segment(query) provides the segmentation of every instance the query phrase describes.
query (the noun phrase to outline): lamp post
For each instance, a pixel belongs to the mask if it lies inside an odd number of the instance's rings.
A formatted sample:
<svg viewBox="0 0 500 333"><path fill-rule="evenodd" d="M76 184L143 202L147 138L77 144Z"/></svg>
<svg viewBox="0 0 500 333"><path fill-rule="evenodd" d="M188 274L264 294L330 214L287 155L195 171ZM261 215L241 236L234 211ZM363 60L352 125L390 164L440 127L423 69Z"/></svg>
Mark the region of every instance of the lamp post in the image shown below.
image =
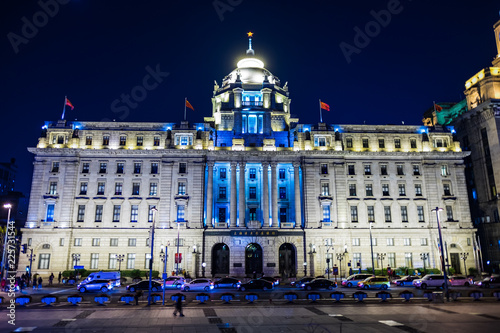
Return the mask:
<svg viewBox="0 0 500 333"><path fill-rule="evenodd" d="M333 253L334 248L331 246L326 245L327 248L326 253L327 272L328 281L330 278L330 267L329 269L330 263L330 258L328 257L329 251L331 248Z"/></svg>
<svg viewBox="0 0 500 333"><path fill-rule="evenodd" d="M371 254L372 268L373 272L373 276L375 276L374 258L373 249L372 232L371 233L372 227L372 223L374 222L369 222L369 226L370 240Z"/></svg>
<svg viewBox="0 0 500 333"><path fill-rule="evenodd" d="M426 273L426 262L429 257L429 254L427 253L422 253L421 252L420 257L423 261L423 267L424 271L423 274L425 277Z"/></svg>
<svg viewBox="0 0 500 333"><path fill-rule="evenodd" d="M3 248L2 265L2 277L7 279L6 274L6 261L7 255L6 257L7 249L7 238L9 226L10 217L12 205L9 202L8 204L4 204L3 207L8 209L8 215L6 223L5 232L4 244Z"/></svg>
<svg viewBox="0 0 500 333"><path fill-rule="evenodd" d="M116 257L117 262L118 260L119 266L119 271L121 274L121 264L124 260L125 255L123 254L117 254Z"/></svg>
<svg viewBox="0 0 500 333"><path fill-rule="evenodd" d="M441 208L437 207L431 211L436 212L437 224L438 228L441 257L441 263L443 271L445 292L447 300L449 301L448 284L448 280L447 275L444 258L444 252L442 236L440 224L439 211L440 211L444 210Z"/></svg>
<svg viewBox="0 0 500 333"><path fill-rule="evenodd" d="M342 261L345 255L345 252L341 253L338 253L337 255L337 259L339 262L339 275L341 281L342 269Z"/></svg>
<svg viewBox="0 0 500 333"><path fill-rule="evenodd" d="M30 252L29 256L27 253L27 258L28 256L30 264L29 267L29 275L28 286L31 281L32 271L32 263L35 259L36 258L36 254L33 254L33 250L34 249L30 248Z"/></svg>
<svg viewBox="0 0 500 333"><path fill-rule="evenodd" d="M168 246L165 246L165 253L163 250L163 244L160 253L160 259L163 263L163 277L162 275L163 281L163 292L162 305L165 305L165 287L167 274L166 273L166 267L168 256Z"/></svg>
<svg viewBox="0 0 500 333"><path fill-rule="evenodd" d="M461 253L460 256L461 254L461 258L464 262L464 266L465 274L466 278L468 274L467 273L466 260L468 257L469 253Z"/></svg>
<svg viewBox="0 0 500 333"><path fill-rule="evenodd" d="M157 210L155 206L152 209L153 213L153 217L151 229L151 249L149 267L149 283L148 298L148 302L147 306L150 306L151 302L152 282L152 271L153 261L154 245L154 241L155 223Z"/></svg>
<svg viewBox="0 0 500 333"><path fill-rule="evenodd" d="M377 259L381 261L381 269L382 275L384 275L383 264L383 260L385 259L386 253L377 253Z"/></svg>
<svg viewBox="0 0 500 333"><path fill-rule="evenodd" d="M75 272L75 280L77 276L77 269L78 263L81 257L81 254L77 253L73 253L72 256L73 260L75 264L74 266Z"/></svg>
<svg viewBox="0 0 500 333"><path fill-rule="evenodd" d="M207 262L203 262L202 265L202 275L203 279L205 277L206 263Z"/></svg>
<svg viewBox="0 0 500 333"><path fill-rule="evenodd" d="M179 273L179 266L180 256L179 252L180 240L180 225L178 220L177 225L177 232L178 230L177 237L177 251L175 260L176 262L176 274L178 277Z"/></svg>
<svg viewBox="0 0 500 333"><path fill-rule="evenodd" d="M305 260L303 263L304 272L304 276L307 276L307 263Z"/></svg>

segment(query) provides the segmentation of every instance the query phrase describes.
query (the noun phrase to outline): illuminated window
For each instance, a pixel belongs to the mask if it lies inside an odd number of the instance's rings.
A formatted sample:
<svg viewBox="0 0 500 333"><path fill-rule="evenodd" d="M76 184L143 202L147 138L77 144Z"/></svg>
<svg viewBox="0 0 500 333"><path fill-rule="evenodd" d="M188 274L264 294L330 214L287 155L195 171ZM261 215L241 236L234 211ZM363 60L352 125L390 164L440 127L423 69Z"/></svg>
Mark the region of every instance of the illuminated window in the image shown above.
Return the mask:
<svg viewBox="0 0 500 333"><path fill-rule="evenodd" d="M86 139L85 144L88 145L92 145L92 136L86 136Z"/></svg>
<svg viewBox="0 0 500 333"><path fill-rule="evenodd" d="M424 207L422 206L417 206L417 210L418 220L420 222L425 222L424 215Z"/></svg>
<svg viewBox="0 0 500 333"><path fill-rule="evenodd" d="M47 205L46 216L46 222L53 222L54 220L54 214L55 204L49 204Z"/></svg>
<svg viewBox="0 0 500 333"><path fill-rule="evenodd" d="M402 222L408 222L408 217L407 206L401 206L401 218Z"/></svg>
<svg viewBox="0 0 500 333"><path fill-rule="evenodd" d="M406 196L406 189L405 184L398 184L399 194L399 196Z"/></svg>
<svg viewBox="0 0 500 333"><path fill-rule="evenodd" d="M385 148L385 141L384 139L380 139L378 140L379 144L379 148L383 148L381 149Z"/></svg>
<svg viewBox="0 0 500 333"><path fill-rule="evenodd" d="M181 222L185 221L185 207L184 205L180 205L178 206L177 207L177 222Z"/></svg>
<svg viewBox="0 0 500 333"><path fill-rule="evenodd" d="M219 187L219 199L226 199L226 187Z"/></svg>
<svg viewBox="0 0 500 333"><path fill-rule="evenodd" d="M249 171L249 178L252 179L256 179L256 169L254 168L250 168Z"/></svg>
<svg viewBox="0 0 500 333"><path fill-rule="evenodd" d="M152 162L151 165L151 169L150 173L153 174L158 174L158 163L156 162Z"/></svg>
<svg viewBox="0 0 500 333"><path fill-rule="evenodd" d="M397 169L397 175L404 175L404 165L402 164L398 164L396 165Z"/></svg>
<svg viewBox="0 0 500 333"><path fill-rule="evenodd" d="M422 189L421 184L415 184L415 195L418 196L422 196Z"/></svg>
<svg viewBox="0 0 500 333"><path fill-rule="evenodd" d="M454 221L453 214L453 210L452 206L446 206L447 221Z"/></svg>
<svg viewBox="0 0 500 333"><path fill-rule="evenodd" d="M382 192L383 196L387 196L391 195L389 193L389 184L382 184Z"/></svg>
<svg viewBox="0 0 500 333"><path fill-rule="evenodd" d="M148 222L153 222L154 217L154 213L156 206L154 205L149 205L148 208Z"/></svg>
<svg viewBox="0 0 500 333"><path fill-rule="evenodd" d="M82 166L82 173L89 173L90 164L88 163L83 163Z"/></svg>
<svg viewBox="0 0 500 333"><path fill-rule="evenodd" d="M88 184L87 182L83 182L81 183L80 184L80 195L86 195L87 193Z"/></svg>
<svg viewBox="0 0 500 333"><path fill-rule="evenodd" d="M46 254L42 253L40 255L39 253L38 269L49 269L50 265L50 254Z"/></svg>
<svg viewBox="0 0 500 333"><path fill-rule="evenodd" d="M105 183L103 182L98 182L97 189L97 195L104 195L105 191Z"/></svg>
<svg viewBox="0 0 500 333"><path fill-rule="evenodd" d="M137 138L136 145L138 146L142 146L143 144L143 136L137 136Z"/></svg>
<svg viewBox="0 0 500 333"><path fill-rule="evenodd" d="M140 191L140 183L138 182L134 182L132 185L132 195L139 195Z"/></svg>
<svg viewBox="0 0 500 333"><path fill-rule="evenodd" d="M367 175L371 175L371 165L369 164L365 164L364 167L364 174Z"/></svg>
<svg viewBox="0 0 500 333"><path fill-rule="evenodd" d="M366 196L373 196L373 188L372 184L366 184L365 187L366 192Z"/></svg>
<svg viewBox="0 0 500 333"><path fill-rule="evenodd" d="M126 136L120 136L119 145L121 146L125 146L126 144Z"/></svg>
<svg viewBox="0 0 500 333"><path fill-rule="evenodd" d="M136 254L134 253L128 253L127 256L127 269L134 269L135 267L135 262Z"/></svg>
<svg viewBox="0 0 500 333"><path fill-rule="evenodd" d="M384 212L385 218L385 222L391 222L392 218L391 217L391 210L390 206L384 206Z"/></svg>
<svg viewBox="0 0 500 333"><path fill-rule="evenodd" d="M413 175L420 175L420 166L418 164L414 164L413 167Z"/></svg>
<svg viewBox="0 0 500 333"><path fill-rule="evenodd" d="M412 253L405 253L405 267L413 267L412 257Z"/></svg>
<svg viewBox="0 0 500 333"><path fill-rule="evenodd" d="M150 183L150 188L149 195L152 196L156 196L157 194L157 189L158 185L155 181L154 183Z"/></svg>
<svg viewBox="0 0 500 333"><path fill-rule="evenodd" d="M118 174L123 174L124 172L124 163L117 163L117 167L116 172Z"/></svg>
<svg viewBox="0 0 500 333"><path fill-rule="evenodd" d="M346 138L346 148L353 148L353 143L352 138Z"/></svg>
<svg viewBox="0 0 500 333"><path fill-rule="evenodd" d="M137 222L138 218L138 205L131 205L131 213L130 222Z"/></svg>
<svg viewBox="0 0 500 333"><path fill-rule="evenodd" d="M95 222L102 222L103 209L103 205L96 205L95 216Z"/></svg>
<svg viewBox="0 0 500 333"><path fill-rule="evenodd" d="M220 168L219 173L219 178L222 179L226 179L227 175L227 173L226 168Z"/></svg>
<svg viewBox="0 0 500 333"><path fill-rule="evenodd" d="M106 173L107 167L107 163L101 162L100 164L99 173Z"/></svg>
<svg viewBox="0 0 500 333"><path fill-rule="evenodd" d="M186 193L186 183L184 182L179 182L178 185L178 195L185 195Z"/></svg>
<svg viewBox="0 0 500 333"><path fill-rule="evenodd" d="M279 169L279 179L285 179L285 169Z"/></svg>
<svg viewBox="0 0 500 333"><path fill-rule="evenodd" d="M118 222L120 221L121 205L114 205L113 208L113 222Z"/></svg>
<svg viewBox="0 0 500 333"><path fill-rule="evenodd" d="M151 254L150 253L146 253L145 256L145 262L144 269L149 269L150 262L151 258ZM148 244L147 246L149 246Z"/></svg>
<svg viewBox="0 0 500 333"><path fill-rule="evenodd" d="M282 199L286 199L286 187L279 187L279 198Z"/></svg>
<svg viewBox="0 0 500 333"><path fill-rule="evenodd" d="M77 220L77 222L82 222L84 221L85 211L85 205L78 205Z"/></svg>
<svg viewBox="0 0 500 333"><path fill-rule="evenodd" d="M102 145L104 146L108 146L109 144L109 138L111 138L107 135L104 135L103 138Z"/></svg>
<svg viewBox="0 0 500 333"><path fill-rule="evenodd" d="M160 144L160 137L156 136L154 138L153 145L155 146L159 146Z"/></svg>
<svg viewBox="0 0 500 333"><path fill-rule="evenodd" d="M448 170L448 166L446 165L442 165L441 168L441 175L443 176L447 176L449 175Z"/></svg>
<svg viewBox="0 0 500 333"><path fill-rule="evenodd" d="M323 205L323 222L330 222L330 205Z"/></svg>
<svg viewBox="0 0 500 333"><path fill-rule="evenodd" d="M395 139L394 141L395 147L396 149L400 149L401 147L401 140L399 139Z"/></svg>
<svg viewBox="0 0 500 333"><path fill-rule="evenodd" d="M351 222L358 222L358 211L357 206L350 206L351 218Z"/></svg>
<svg viewBox="0 0 500 333"><path fill-rule="evenodd" d="M325 182L322 182L321 185L321 195L323 196L327 196L331 195L329 193L329 184Z"/></svg>
<svg viewBox="0 0 500 333"><path fill-rule="evenodd" d="M349 184L349 196L355 196L357 195L356 190L356 184Z"/></svg>
<svg viewBox="0 0 500 333"><path fill-rule="evenodd" d="M52 195L56 195L57 193L57 182L50 182L49 187L49 194Z"/></svg>
<svg viewBox="0 0 500 333"><path fill-rule="evenodd" d="M115 182L115 195L122 195L123 184L121 182L117 182L116 184Z"/></svg>
<svg viewBox="0 0 500 333"><path fill-rule="evenodd" d="M134 174L138 174L141 173L141 164L140 162L136 162L135 164L134 162Z"/></svg>
<svg viewBox="0 0 500 333"><path fill-rule="evenodd" d="M362 141L362 147L365 148L369 148L369 142L367 138L363 138Z"/></svg>
<svg viewBox="0 0 500 333"><path fill-rule="evenodd" d="M51 172L55 173L59 172L59 162L54 162L53 161L52 166Z"/></svg>
<svg viewBox="0 0 500 333"><path fill-rule="evenodd" d="M249 199L256 199L256 187L249 187Z"/></svg>
<svg viewBox="0 0 500 333"><path fill-rule="evenodd" d="M374 211L374 206L367 206L367 210L368 220L370 222L374 222L375 218L373 217L375 216Z"/></svg>
<svg viewBox="0 0 500 333"><path fill-rule="evenodd" d="M100 246L100 238L92 238L92 246Z"/></svg>
<svg viewBox="0 0 500 333"><path fill-rule="evenodd" d="M115 253L111 253L109 254L108 269L116 269L117 264L116 266L117 260L116 255Z"/></svg>
<svg viewBox="0 0 500 333"><path fill-rule="evenodd" d="M317 146L326 146L326 138L322 136L315 136L314 141L314 145Z"/></svg>
<svg viewBox="0 0 500 333"><path fill-rule="evenodd" d="M254 115L249 115L248 118L248 133L257 133L257 117Z"/></svg>

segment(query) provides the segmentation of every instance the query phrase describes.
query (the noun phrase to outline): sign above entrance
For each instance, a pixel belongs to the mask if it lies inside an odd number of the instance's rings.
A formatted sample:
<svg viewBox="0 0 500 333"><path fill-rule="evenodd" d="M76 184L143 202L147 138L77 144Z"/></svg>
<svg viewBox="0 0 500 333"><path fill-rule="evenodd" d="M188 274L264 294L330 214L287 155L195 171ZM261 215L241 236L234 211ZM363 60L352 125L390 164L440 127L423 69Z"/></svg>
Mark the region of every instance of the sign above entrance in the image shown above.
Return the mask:
<svg viewBox="0 0 500 333"><path fill-rule="evenodd" d="M250 236L278 236L278 231L274 230L241 230L243 231L235 230L231 230L230 236L239 236L243 237Z"/></svg>

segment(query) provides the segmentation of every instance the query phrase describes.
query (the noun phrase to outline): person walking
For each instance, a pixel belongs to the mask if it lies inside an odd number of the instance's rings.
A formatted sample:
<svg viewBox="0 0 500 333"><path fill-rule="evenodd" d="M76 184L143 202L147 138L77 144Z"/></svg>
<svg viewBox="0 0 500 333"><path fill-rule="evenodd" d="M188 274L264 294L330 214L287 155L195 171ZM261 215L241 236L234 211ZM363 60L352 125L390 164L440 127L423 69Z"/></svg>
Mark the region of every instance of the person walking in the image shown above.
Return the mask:
<svg viewBox="0 0 500 333"><path fill-rule="evenodd" d="M179 313L180 315L180 317L184 317L183 311L182 308L182 296L178 296L175 307L174 314L173 312L174 317L178 315L176 314Z"/></svg>
<svg viewBox="0 0 500 333"><path fill-rule="evenodd" d="M37 282L36 273L33 277L32 285L33 289L34 290L35 290L37 285Z"/></svg>
<svg viewBox="0 0 500 333"><path fill-rule="evenodd" d="M42 284L43 280L41 276L39 276L38 279L38 289L42 289Z"/></svg>
<svg viewBox="0 0 500 333"><path fill-rule="evenodd" d="M62 277L62 273L60 272L59 271L58 278L58 284L62 283L61 282Z"/></svg>
<svg viewBox="0 0 500 333"><path fill-rule="evenodd" d="M142 290L137 290L134 296L135 301L136 305L140 305L138 303L139 299L143 294Z"/></svg>
<svg viewBox="0 0 500 333"><path fill-rule="evenodd" d="M54 275L52 272L51 275L49 277L49 286L52 286L53 285Z"/></svg>

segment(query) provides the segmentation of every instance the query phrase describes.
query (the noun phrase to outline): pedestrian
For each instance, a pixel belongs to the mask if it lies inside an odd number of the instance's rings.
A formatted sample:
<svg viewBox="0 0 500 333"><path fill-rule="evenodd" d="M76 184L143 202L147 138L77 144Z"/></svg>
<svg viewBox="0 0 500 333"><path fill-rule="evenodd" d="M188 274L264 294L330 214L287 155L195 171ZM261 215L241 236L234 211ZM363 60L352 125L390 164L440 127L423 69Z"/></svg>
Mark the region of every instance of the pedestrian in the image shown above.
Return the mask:
<svg viewBox="0 0 500 333"><path fill-rule="evenodd" d="M136 305L140 305L138 303L139 299L143 294L142 290L137 290L134 296L135 301Z"/></svg>
<svg viewBox="0 0 500 333"><path fill-rule="evenodd" d="M62 277L62 276L61 272L59 272L58 277L58 282L60 285Z"/></svg>
<svg viewBox="0 0 500 333"><path fill-rule="evenodd" d="M7 285L6 280L7 279L2 278L1 283L1 290L6 291L7 291L6 288L6 283Z"/></svg>
<svg viewBox="0 0 500 333"><path fill-rule="evenodd" d="M51 275L49 277L49 286L52 286L53 284L54 275L52 272Z"/></svg>
<svg viewBox="0 0 500 333"><path fill-rule="evenodd" d="M33 285L33 290L35 290L37 285L37 281L36 274L33 276L32 287Z"/></svg>
<svg viewBox="0 0 500 333"><path fill-rule="evenodd" d="M39 276L38 279L38 289L42 289L42 284L43 280L41 276Z"/></svg>
<svg viewBox="0 0 500 333"><path fill-rule="evenodd" d="M176 303L175 308L173 315L176 317L178 312L180 315L180 317L184 317L183 311L182 308L182 296L178 296Z"/></svg>
<svg viewBox="0 0 500 333"><path fill-rule="evenodd" d="M253 279L256 279L257 277L256 271L253 271Z"/></svg>

